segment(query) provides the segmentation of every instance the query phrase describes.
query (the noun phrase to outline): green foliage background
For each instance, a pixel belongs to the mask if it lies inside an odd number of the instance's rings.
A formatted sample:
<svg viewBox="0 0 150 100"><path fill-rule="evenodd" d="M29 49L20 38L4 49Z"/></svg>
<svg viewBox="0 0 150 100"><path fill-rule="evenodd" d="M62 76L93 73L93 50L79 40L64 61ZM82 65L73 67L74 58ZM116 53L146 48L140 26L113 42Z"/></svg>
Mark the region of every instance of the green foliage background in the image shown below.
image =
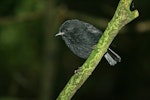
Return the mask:
<svg viewBox="0 0 150 100"><path fill-rule="evenodd" d="M1 0L0 3L0 100L54 100L65 85L70 77L73 75L75 69L76 69L83 64L84 60L77 57L67 48L63 41L60 37L55 37L55 34L58 32L60 24L67 19L75 18L86 21L96 26L103 31L106 27L108 22L112 17L119 1L105 0L36 0ZM114 41L112 45L112 49L116 51L122 58L122 62L117 64L115 67L110 67L104 58L91 76L87 81L81 88L73 98L73 100L92 100L90 99L99 100L110 100L114 99L123 100L149 100L150 98L150 52L150 45L149 47L150 39L150 16L149 12L150 6L150 0L134 0L134 7L139 10L140 16L135 20L131 23L124 27Z"/></svg>

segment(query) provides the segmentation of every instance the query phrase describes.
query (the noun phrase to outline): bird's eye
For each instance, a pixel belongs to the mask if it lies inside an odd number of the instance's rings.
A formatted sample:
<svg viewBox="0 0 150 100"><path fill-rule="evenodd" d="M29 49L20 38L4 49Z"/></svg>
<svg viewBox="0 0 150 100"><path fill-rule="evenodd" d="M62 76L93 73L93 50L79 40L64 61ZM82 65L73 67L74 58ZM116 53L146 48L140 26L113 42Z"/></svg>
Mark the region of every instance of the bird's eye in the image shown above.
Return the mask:
<svg viewBox="0 0 150 100"><path fill-rule="evenodd" d="M70 30L68 29L64 30L67 32Z"/></svg>

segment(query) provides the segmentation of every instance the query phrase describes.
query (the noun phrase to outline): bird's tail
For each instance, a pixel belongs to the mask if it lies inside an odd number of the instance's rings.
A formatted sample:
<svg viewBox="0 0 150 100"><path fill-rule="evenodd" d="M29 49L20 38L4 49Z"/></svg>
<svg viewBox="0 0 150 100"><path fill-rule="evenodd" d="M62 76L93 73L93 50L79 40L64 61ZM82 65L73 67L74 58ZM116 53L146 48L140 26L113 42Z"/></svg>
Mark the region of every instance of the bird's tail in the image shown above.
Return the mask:
<svg viewBox="0 0 150 100"><path fill-rule="evenodd" d="M121 57L112 50L109 48L107 52L104 56L110 65L113 66L118 62L121 62Z"/></svg>

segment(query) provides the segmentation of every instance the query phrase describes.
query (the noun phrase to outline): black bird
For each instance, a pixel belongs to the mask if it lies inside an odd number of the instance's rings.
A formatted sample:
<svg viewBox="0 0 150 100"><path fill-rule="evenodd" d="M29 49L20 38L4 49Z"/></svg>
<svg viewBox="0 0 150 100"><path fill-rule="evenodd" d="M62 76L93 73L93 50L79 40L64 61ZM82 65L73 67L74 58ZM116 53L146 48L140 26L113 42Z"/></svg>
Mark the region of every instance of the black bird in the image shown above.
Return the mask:
<svg viewBox="0 0 150 100"><path fill-rule="evenodd" d="M64 40L66 44L71 50L74 54L80 57L85 59L88 58L88 57L93 49L93 48L98 42L98 41L103 33L95 27L94 26L90 24L76 19L71 19L73 20L68 20L66 21L60 26L59 33L55 35L57 36L61 35L63 40ZM121 57L112 50L109 48L105 54L104 56L108 62L111 66L114 66L116 63L121 61Z"/></svg>

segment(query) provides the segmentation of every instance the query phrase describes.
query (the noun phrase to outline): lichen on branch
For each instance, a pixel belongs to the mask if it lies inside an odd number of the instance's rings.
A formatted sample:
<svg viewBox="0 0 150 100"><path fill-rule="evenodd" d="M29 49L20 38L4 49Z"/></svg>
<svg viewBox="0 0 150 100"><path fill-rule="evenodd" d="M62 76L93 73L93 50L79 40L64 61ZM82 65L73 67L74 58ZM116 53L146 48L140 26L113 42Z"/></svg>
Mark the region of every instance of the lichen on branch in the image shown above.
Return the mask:
<svg viewBox="0 0 150 100"><path fill-rule="evenodd" d="M90 55L83 65L82 65L70 79L64 88L59 95L57 99L58 100L70 100L75 93L87 79L92 73L100 61L103 56L106 52L109 46L115 37L118 33L121 28L139 16L139 14L137 10L132 11L131 12L130 7L132 0L120 0L120 1L113 17L111 21L109 22L107 27L95 48Z"/></svg>

